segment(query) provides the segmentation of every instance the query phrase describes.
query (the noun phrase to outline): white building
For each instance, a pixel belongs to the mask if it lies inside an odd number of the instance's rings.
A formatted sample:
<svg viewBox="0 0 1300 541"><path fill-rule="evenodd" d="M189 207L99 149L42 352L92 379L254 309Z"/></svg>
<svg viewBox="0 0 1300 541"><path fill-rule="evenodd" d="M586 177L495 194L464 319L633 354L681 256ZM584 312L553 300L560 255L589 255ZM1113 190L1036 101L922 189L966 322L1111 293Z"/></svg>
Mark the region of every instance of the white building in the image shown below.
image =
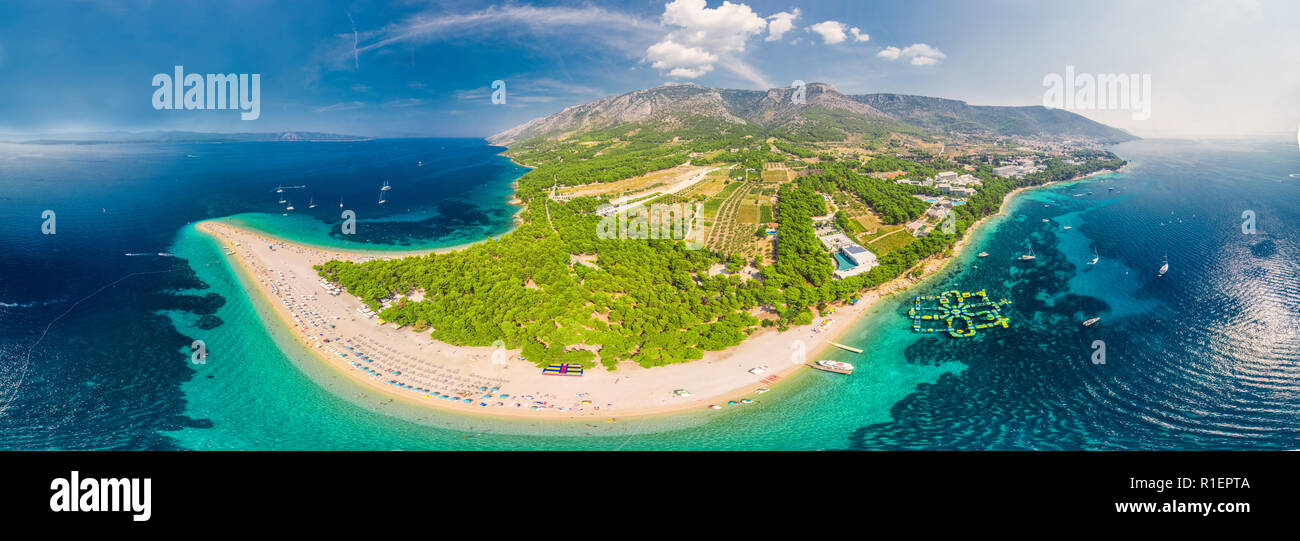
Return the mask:
<svg viewBox="0 0 1300 541"><path fill-rule="evenodd" d="M840 251L849 259L854 262L857 266L868 265L873 267L878 265L877 257L871 252L856 244L850 244Z"/></svg>
<svg viewBox="0 0 1300 541"><path fill-rule="evenodd" d="M855 264L853 267L841 270L838 269L834 271L833 276L837 279L842 279L869 271L879 265L877 257L872 253L859 245L851 243L840 249L840 253Z"/></svg>
<svg viewBox="0 0 1300 541"><path fill-rule="evenodd" d="M998 176L1010 178L1023 176L1020 165L1007 165L994 168L993 173Z"/></svg>

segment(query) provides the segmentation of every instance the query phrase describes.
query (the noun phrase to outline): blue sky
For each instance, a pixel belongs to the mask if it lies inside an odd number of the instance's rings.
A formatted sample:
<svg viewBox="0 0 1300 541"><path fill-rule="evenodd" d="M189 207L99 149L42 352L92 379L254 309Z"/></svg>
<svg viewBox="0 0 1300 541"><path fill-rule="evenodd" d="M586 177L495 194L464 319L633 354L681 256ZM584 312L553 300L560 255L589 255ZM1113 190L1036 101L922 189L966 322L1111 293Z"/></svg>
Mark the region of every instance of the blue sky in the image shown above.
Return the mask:
<svg viewBox="0 0 1300 541"><path fill-rule="evenodd" d="M675 82L748 89L787 86L794 80L828 82L847 93L896 92L956 98L976 104L1041 105L1044 76L1073 66L1081 73L1151 74L1151 119L1134 121L1128 111L1077 111L1145 136L1206 136L1294 130L1300 118L1300 36L1291 26L1300 19L1300 2L1240 0L1056 1L870 1L796 0L728 2L698 0L603 2L384 2L319 0L310 2L130 2L4 2L0 19L0 133L170 129L225 131L308 130L379 136L483 136L568 106L623 92ZM153 74L170 72L177 63L194 73L261 73L261 117L247 122L231 111L159 111L151 106ZM499 78L507 83L507 104L492 105L489 84Z"/></svg>

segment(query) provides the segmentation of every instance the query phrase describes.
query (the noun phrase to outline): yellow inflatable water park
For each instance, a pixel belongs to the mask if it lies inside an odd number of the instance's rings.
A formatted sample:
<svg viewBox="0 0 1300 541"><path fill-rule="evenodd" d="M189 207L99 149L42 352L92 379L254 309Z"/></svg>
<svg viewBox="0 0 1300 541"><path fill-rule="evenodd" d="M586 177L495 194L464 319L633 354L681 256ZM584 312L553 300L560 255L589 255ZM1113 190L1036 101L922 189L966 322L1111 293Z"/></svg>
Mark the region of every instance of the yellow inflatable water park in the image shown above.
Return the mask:
<svg viewBox="0 0 1300 541"><path fill-rule="evenodd" d="M989 299L984 289L973 293L953 290L936 295L922 296L914 298L914 305L907 313L913 324L913 330L917 332L945 332L954 337L967 337L974 336L977 330L998 326L1007 328L1010 320L1002 314L1002 307L1011 304L1011 300L1003 299L993 301Z"/></svg>

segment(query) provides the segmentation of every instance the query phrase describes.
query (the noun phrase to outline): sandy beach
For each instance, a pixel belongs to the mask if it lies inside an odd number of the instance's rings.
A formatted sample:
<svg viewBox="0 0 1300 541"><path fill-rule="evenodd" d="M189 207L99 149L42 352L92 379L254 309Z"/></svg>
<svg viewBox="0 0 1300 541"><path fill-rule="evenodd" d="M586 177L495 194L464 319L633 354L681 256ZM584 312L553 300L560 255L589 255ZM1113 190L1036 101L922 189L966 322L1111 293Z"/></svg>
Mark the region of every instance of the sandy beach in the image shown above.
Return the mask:
<svg viewBox="0 0 1300 541"><path fill-rule="evenodd" d="M933 256L899 277L863 293L856 304L839 306L831 313L815 318L811 324L780 332L770 328L757 330L741 344L691 362L647 369L626 361L612 371L597 366L578 377L543 375L535 364L518 358L519 350L453 346L365 314L362 302L345 292L335 295L311 267L334 259L358 261L380 258L401 258L412 253L341 251L292 243L217 220L198 223L197 229L215 238L241 273L256 285L255 292L272 306L279 321L264 323L288 327L299 343L323 362L355 382L384 396L445 411L499 417L545 419L613 419L703 410L712 404L729 409L728 401L752 398L761 390L788 379L814 361L879 300L933 275L952 260L990 216L978 221L952 249L953 257ZM869 370L870 351L854 364ZM1013 196L1031 187L1011 191L1002 201L1003 209ZM828 320L832 321L822 333L813 331ZM908 277L919 267L921 277Z"/></svg>

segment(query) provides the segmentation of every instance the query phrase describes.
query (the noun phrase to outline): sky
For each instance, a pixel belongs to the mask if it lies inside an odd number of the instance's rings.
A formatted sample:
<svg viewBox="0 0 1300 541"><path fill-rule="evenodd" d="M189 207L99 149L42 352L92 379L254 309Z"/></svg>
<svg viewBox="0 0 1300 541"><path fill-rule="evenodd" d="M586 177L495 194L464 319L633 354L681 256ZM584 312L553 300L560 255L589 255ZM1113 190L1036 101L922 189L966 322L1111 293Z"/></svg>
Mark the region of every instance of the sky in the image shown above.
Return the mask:
<svg viewBox="0 0 1300 541"><path fill-rule="evenodd" d="M0 0L0 134L18 135L100 131L186 130L224 132L318 131L369 136L485 136L572 105L640 89L676 83L757 90L790 86L794 80L829 83L847 94L890 92L952 98L979 105L1043 105L1049 77L1135 75L1149 97L1149 118L1128 109L1087 108L1082 94L1070 110L1145 137L1230 137L1295 131L1300 117L1300 2L1289 0L870 1L794 0L724 2L708 0L568 2L378 1L62 2ZM237 111L156 109L154 75L171 74L178 64L188 73L260 74L260 116L244 121ZM505 82L505 103L492 103L493 81Z"/></svg>

